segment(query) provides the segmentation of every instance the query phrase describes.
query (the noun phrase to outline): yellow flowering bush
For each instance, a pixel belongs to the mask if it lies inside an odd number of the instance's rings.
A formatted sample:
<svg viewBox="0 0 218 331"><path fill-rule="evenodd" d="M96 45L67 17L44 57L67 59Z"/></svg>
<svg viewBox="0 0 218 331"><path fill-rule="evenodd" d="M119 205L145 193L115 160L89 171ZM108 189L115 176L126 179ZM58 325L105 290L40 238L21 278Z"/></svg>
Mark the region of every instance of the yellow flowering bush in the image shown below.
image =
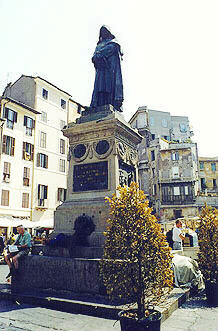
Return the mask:
<svg viewBox="0 0 218 331"><path fill-rule="evenodd" d="M218 209L209 207L206 204L202 211L200 217L200 222L198 235L200 252L199 253L199 266L202 272L205 281L217 281L218 250Z"/></svg>
<svg viewBox="0 0 218 331"><path fill-rule="evenodd" d="M111 207L110 216L107 229L105 233L106 238L103 257L100 264L100 269L107 292L113 298L122 298L130 300L130 302L137 303L137 317L141 318L145 316L145 312L150 305L155 305L162 300L172 288L173 280L173 273L171 269L171 264L172 256L164 234L163 234L155 216L151 214L152 210L149 206L149 202L146 198L144 192L140 190L137 183L132 182L130 186L118 187L118 192L110 198L106 198L109 202Z"/></svg>

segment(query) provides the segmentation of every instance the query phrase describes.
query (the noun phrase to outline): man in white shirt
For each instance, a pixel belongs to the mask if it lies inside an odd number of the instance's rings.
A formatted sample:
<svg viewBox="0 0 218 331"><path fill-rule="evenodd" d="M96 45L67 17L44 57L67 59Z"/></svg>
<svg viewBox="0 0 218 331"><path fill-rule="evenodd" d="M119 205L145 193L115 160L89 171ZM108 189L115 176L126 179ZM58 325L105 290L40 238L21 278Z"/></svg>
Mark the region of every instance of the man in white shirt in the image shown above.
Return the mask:
<svg viewBox="0 0 218 331"><path fill-rule="evenodd" d="M182 242L185 238L185 237L182 233L181 229L179 228L182 228L182 222L179 220L176 221L176 225L173 229L173 250L182 250Z"/></svg>

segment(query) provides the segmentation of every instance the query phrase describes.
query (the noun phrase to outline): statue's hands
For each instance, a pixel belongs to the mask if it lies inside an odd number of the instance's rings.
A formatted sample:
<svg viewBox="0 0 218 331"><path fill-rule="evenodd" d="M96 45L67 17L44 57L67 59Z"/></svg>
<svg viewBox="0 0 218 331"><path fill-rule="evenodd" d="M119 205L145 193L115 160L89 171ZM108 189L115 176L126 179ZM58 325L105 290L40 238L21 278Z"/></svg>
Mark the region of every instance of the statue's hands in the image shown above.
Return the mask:
<svg viewBox="0 0 218 331"><path fill-rule="evenodd" d="M107 62L103 55L99 53L97 53L92 57L92 61L96 69L102 69L107 67Z"/></svg>
<svg viewBox="0 0 218 331"><path fill-rule="evenodd" d="M123 101L124 100L115 100L114 105L115 109L122 112L121 108Z"/></svg>

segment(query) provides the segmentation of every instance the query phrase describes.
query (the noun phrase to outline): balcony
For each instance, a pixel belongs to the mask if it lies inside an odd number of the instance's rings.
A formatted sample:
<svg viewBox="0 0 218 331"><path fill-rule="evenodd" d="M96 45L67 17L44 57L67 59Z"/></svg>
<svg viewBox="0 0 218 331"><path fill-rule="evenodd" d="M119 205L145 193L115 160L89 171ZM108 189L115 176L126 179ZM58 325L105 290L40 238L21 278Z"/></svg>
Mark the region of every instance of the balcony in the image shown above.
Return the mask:
<svg viewBox="0 0 218 331"><path fill-rule="evenodd" d="M46 199L38 199L37 206L35 208L37 209L35 210L44 211L48 209L48 200Z"/></svg>
<svg viewBox="0 0 218 331"><path fill-rule="evenodd" d="M160 178L159 179L159 183L167 183L182 182L191 182L196 181L196 177L194 176L187 177L181 176L176 176L178 177L174 176L176 177Z"/></svg>
<svg viewBox="0 0 218 331"><path fill-rule="evenodd" d="M166 196L162 196L162 204L171 205L185 205L194 203L195 199L196 198L192 195L168 195Z"/></svg>

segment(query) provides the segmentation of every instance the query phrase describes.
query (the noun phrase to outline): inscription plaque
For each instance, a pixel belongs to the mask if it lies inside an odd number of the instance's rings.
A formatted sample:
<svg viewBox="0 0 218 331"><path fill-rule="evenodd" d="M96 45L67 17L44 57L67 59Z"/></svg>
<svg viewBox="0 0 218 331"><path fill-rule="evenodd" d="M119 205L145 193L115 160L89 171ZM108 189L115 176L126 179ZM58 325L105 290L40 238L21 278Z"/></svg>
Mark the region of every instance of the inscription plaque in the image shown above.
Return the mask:
<svg viewBox="0 0 218 331"><path fill-rule="evenodd" d="M74 165L73 176L73 192L93 191L94 190L103 190L108 189L108 164L107 160L102 162L98 162L78 165Z"/></svg>

